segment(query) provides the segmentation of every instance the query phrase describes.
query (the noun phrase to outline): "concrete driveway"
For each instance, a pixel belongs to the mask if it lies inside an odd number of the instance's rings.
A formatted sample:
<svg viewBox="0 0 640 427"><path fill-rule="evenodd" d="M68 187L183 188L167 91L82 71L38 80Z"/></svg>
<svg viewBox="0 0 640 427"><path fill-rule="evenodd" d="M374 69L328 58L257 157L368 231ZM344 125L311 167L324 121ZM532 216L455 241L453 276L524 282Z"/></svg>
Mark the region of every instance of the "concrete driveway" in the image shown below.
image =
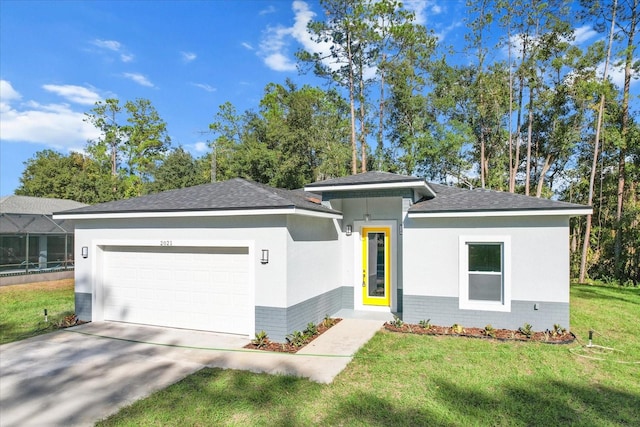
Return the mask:
<svg viewBox="0 0 640 427"><path fill-rule="evenodd" d="M248 343L249 339L226 335L110 323L93 323L0 346L0 425L5 426L60 426L92 425L97 421L115 412L120 408L167 386L202 368L225 352L176 347L178 345L190 345L202 347L238 349ZM165 345L146 344L142 342L161 343Z"/></svg>
<svg viewBox="0 0 640 427"><path fill-rule="evenodd" d="M206 366L300 376L322 383L328 383L347 366L355 352L379 330L383 321L352 319L345 319L295 355L241 350L250 340L244 337L195 331L107 322L92 323L0 346L0 426L87 426L116 412L121 408L171 384Z"/></svg>

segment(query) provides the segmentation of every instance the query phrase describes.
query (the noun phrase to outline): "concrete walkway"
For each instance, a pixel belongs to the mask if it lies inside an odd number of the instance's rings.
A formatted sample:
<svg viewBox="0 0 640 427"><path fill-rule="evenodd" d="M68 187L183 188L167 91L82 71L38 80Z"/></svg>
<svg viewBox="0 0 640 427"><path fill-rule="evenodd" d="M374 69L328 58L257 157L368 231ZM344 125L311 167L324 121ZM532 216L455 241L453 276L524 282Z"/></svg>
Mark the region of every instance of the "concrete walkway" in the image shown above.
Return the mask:
<svg viewBox="0 0 640 427"><path fill-rule="evenodd" d="M121 408L168 386L205 367L245 370L254 372L300 376L321 383L330 383L348 364L357 350L369 340L382 326L383 320L345 319L296 354L274 353L242 349L249 341L246 337L176 329L105 322L92 323L0 346L0 426L88 426L116 412Z"/></svg>

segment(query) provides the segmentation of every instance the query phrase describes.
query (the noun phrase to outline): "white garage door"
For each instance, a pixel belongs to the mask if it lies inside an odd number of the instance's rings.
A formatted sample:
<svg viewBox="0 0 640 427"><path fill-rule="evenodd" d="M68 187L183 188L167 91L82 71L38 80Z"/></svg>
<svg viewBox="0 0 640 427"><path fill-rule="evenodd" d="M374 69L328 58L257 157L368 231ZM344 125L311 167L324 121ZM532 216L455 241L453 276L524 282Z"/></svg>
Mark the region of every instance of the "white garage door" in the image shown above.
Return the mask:
<svg viewBox="0 0 640 427"><path fill-rule="evenodd" d="M229 333L250 334L253 318L251 314L254 308L250 298L249 258L247 248L123 247L106 247L104 251L103 311L105 320L109 320Z"/></svg>

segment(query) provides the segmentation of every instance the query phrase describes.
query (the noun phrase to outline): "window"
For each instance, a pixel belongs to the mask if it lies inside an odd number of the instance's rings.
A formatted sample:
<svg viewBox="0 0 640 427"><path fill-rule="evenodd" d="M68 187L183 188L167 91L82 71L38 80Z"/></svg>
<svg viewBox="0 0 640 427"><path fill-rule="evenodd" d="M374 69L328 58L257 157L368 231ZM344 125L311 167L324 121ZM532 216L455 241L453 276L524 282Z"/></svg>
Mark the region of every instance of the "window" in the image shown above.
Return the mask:
<svg viewBox="0 0 640 427"><path fill-rule="evenodd" d="M510 311L510 238L506 236L462 236L459 243L460 247L459 291L459 308L464 309L469 309L503 311Z"/></svg>

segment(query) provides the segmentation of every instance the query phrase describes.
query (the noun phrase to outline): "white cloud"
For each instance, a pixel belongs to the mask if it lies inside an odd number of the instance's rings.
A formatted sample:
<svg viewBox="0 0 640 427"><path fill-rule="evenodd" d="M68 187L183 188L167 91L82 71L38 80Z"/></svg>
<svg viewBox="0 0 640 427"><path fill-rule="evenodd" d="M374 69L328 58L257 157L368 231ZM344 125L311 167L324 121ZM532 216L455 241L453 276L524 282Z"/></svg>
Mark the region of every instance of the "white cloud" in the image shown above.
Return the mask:
<svg viewBox="0 0 640 427"><path fill-rule="evenodd" d="M214 92L218 89L207 84L199 83L190 83L194 86L204 90L208 92Z"/></svg>
<svg viewBox="0 0 640 427"><path fill-rule="evenodd" d="M84 87L73 85L54 85L49 84L43 85L43 89L61 96L72 102L85 105L92 105L101 100L101 97L94 91Z"/></svg>
<svg viewBox="0 0 640 427"><path fill-rule="evenodd" d="M2 110L0 117L0 141L36 143L43 144L55 149L79 149L76 147L83 147L88 139L94 139L100 136L99 130L82 120L86 117L83 112L73 111L68 104L48 104L44 105L32 100L16 106L15 102L20 100L21 96L12 86L10 82L2 80L0 84L0 102Z"/></svg>
<svg viewBox="0 0 640 427"><path fill-rule="evenodd" d="M133 61L135 57L134 55L126 51L121 43L117 41L113 40L106 40L96 39L90 42L90 43L102 49L118 53L120 54L120 60L125 63Z"/></svg>
<svg viewBox="0 0 640 427"><path fill-rule="evenodd" d="M248 50L254 50L253 46L246 42L242 42L241 45Z"/></svg>
<svg viewBox="0 0 640 427"><path fill-rule="evenodd" d="M616 65L610 63L607 73L608 77L618 88L622 89L624 86L624 64ZM604 62L597 65L596 71L598 78L601 79L603 75L604 71ZM631 86L637 85L639 80L637 79L638 75L636 72L635 75L632 69L632 78L630 82ZM640 58L634 58L634 62L640 61ZM634 75L636 77L634 80Z"/></svg>
<svg viewBox="0 0 640 427"><path fill-rule="evenodd" d="M137 73L123 73L124 77L133 81L140 85L148 87L155 87L153 83L149 81L147 77L141 74Z"/></svg>
<svg viewBox="0 0 640 427"><path fill-rule="evenodd" d="M121 43L117 41L111 40L105 40L97 39L90 42L93 44L98 47L117 52L119 51L121 47Z"/></svg>
<svg viewBox="0 0 640 427"><path fill-rule="evenodd" d="M196 59L197 57L197 55L195 53L191 52L183 52L185 51L181 52L182 58L184 62L190 62Z"/></svg>
<svg viewBox="0 0 640 427"><path fill-rule="evenodd" d="M589 25L585 25L575 29L574 34L575 38L574 43L579 45L592 38L599 34Z"/></svg>
<svg viewBox="0 0 640 427"><path fill-rule="evenodd" d="M271 14L272 13L276 12L276 8L272 5L271 5L266 8L259 11L259 15Z"/></svg>
<svg viewBox="0 0 640 427"><path fill-rule="evenodd" d="M209 147L208 143L199 141L201 142L196 142L193 146L194 151L195 151L198 153L202 153L207 152L209 151Z"/></svg>
<svg viewBox="0 0 640 427"><path fill-rule="evenodd" d="M422 0L408 0L403 3L405 8L415 14L415 22L420 25L424 25L427 21L426 14L426 10L428 5L426 1Z"/></svg>

